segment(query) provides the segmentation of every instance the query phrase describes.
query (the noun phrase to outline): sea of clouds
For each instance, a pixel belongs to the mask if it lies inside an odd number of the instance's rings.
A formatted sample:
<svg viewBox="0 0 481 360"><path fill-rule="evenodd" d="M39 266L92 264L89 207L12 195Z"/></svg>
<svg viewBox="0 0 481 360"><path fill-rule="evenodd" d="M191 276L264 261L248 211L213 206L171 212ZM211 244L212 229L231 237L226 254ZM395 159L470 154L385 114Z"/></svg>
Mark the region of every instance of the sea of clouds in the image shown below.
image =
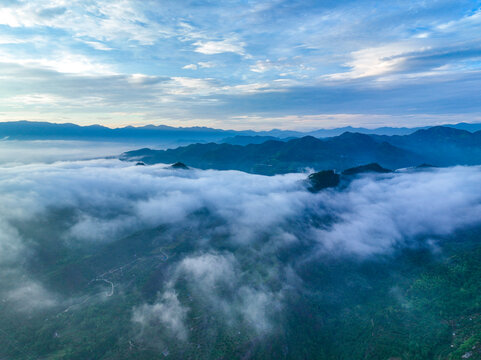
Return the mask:
<svg viewBox="0 0 481 360"><path fill-rule="evenodd" d="M229 325L241 322L260 334L272 331L276 316L282 311L285 296L289 289L299 285L296 269L296 262L307 261L314 263L319 256L353 256L362 258L389 253L404 246L416 246L420 243L436 248L436 239L462 228L481 225L481 167L457 167L417 171L409 170L383 175L366 175L354 180L344 189L330 189L314 194L307 191L304 173L270 176L254 175L236 171L192 170L175 170L165 165L139 166L113 159L66 161L7 166L0 169L0 267L4 275L0 283L0 298L16 306L22 312L68 304L68 300L48 290L25 270L25 264L32 256L31 245L41 240L34 231L26 231L23 227L51 214L66 214L61 226L51 222L41 222L39 231L51 231L56 241L71 247L85 247L111 243L143 229L151 229L162 225L181 228L195 222L197 227L202 227L195 214L203 211L219 221L215 224L205 223L210 231L204 231L187 255L169 260L169 279L160 287L156 300L132 307L132 323L141 333L152 334L155 327L161 326L178 340L188 339L189 331L185 321L191 308L178 297L180 288L186 289L206 307L214 309ZM309 253L282 263L272 263L272 257L299 244L308 244ZM226 234L222 239L229 245L221 248L218 243L210 243L210 234Z"/></svg>

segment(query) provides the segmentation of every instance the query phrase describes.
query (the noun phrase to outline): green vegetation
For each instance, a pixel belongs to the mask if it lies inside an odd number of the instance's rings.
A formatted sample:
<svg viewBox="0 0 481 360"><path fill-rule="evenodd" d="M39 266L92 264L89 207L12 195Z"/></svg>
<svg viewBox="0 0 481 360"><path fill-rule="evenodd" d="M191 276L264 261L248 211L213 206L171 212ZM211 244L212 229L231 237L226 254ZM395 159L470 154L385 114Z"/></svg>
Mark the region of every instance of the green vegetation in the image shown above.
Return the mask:
<svg viewBox="0 0 481 360"><path fill-rule="evenodd" d="M355 175L365 173L388 173L392 172L391 170L383 168L383 167L376 163L370 163L370 164L358 166L353 168L347 169L342 172L343 175Z"/></svg>
<svg viewBox="0 0 481 360"><path fill-rule="evenodd" d="M192 292L188 279L178 281L175 290L181 303L190 305L186 320L188 331L186 341L173 337L160 325L142 329L132 321L133 309L145 303L154 304L161 290L173 277L173 265L191 253L196 243L216 221L211 215L199 213L197 217L205 226L180 229L164 227L143 231L112 244L99 246L87 253L66 249L57 249L54 259L39 259L36 276L69 301L41 311L21 313L13 309L14 303L1 307L0 356L10 359L156 359L163 357L177 359L280 359L447 359L481 359L481 260L480 231L474 230L441 240L442 253L436 254L425 248L400 250L391 255L377 256L362 260L324 257L297 265L298 283L283 292L283 309L274 319L274 328L267 332L254 331L251 325L233 317L227 322L221 309L211 307L206 294ZM297 245L273 257L259 256L258 249L237 248L225 242L225 235L217 234L210 240L222 251L236 251L246 279L255 286L267 287L273 292L280 290L280 281L271 272L312 249L303 245ZM217 289L229 299L234 288ZM116 285L112 297L108 282L91 280L106 279Z"/></svg>
<svg viewBox="0 0 481 360"><path fill-rule="evenodd" d="M174 149L162 150L141 149L127 152L121 155L122 160L141 160L147 164L182 162L191 166L202 169L236 170L267 175L301 171L308 167L316 170L333 169L340 171L352 168L353 174L361 172L390 172L386 169L394 169L417 166L423 163L439 166L450 166L463 164L472 165L480 164L481 154L481 130L474 133L463 130L438 126L420 130L408 135L398 136L385 136L346 132L341 135L323 139L310 136L283 141L266 138L256 139L249 143L236 141L229 143L194 144ZM363 168L355 168L364 164L370 164ZM380 164L373 167L374 163Z"/></svg>
<svg viewBox="0 0 481 360"><path fill-rule="evenodd" d="M332 170L327 170L319 172L309 175L308 180L310 184L309 190L312 192L317 192L323 189L332 187L336 187L340 182L340 178L339 174L337 174Z"/></svg>

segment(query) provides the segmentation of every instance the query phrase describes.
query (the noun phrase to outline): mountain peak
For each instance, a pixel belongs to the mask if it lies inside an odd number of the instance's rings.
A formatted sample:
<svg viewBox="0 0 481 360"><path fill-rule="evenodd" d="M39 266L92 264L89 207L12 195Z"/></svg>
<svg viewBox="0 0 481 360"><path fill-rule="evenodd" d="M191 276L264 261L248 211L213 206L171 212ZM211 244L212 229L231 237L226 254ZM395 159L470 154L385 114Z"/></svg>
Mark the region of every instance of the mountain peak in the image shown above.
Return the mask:
<svg viewBox="0 0 481 360"><path fill-rule="evenodd" d="M384 168L377 163L369 163L371 164L363 165L347 169L341 173L344 175L355 175L365 173L388 173L392 172L391 170Z"/></svg>
<svg viewBox="0 0 481 360"><path fill-rule="evenodd" d="M466 130L459 129L451 127L445 126L435 126L426 129L422 129L418 130L412 134L413 136L426 135L431 135L429 136L436 135L443 136L462 135L466 135L468 136L472 134L472 133Z"/></svg>

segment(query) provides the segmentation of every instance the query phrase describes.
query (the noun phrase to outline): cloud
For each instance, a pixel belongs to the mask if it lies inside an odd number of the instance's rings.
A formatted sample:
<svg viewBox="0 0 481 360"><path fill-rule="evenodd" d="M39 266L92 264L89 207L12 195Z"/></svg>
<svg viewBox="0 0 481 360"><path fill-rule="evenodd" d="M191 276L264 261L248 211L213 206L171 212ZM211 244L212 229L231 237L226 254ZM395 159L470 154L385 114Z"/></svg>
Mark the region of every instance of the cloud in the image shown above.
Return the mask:
<svg viewBox="0 0 481 360"><path fill-rule="evenodd" d="M175 286L188 286L190 296L194 301L204 305L206 311L215 316L220 316L227 327L247 328L256 331L260 336L269 332L274 328L274 316L281 314L283 289L274 291L264 286L260 274L255 273L251 276L242 275L249 271L238 260L234 254L226 253L209 252L201 254L189 256L185 258L177 264L174 273L167 286L167 292L171 292Z"/></svg>
<svg viewBox="0 0 481 360"><path fill-rule="evenodd" d="M87 44L93 48L97 50L106 51L114 50L112 48L107 46L104 44L100 42L94 41L82 41L86 44Z"/></svg>
<svg viewBox="0 0 481 360"><path fill-rule="evenodd" d="M472 29L472 27L479 28L481 24L481 9L478 8L474 11L460 18L455 20L451 20L447 22L444 22L438 25L437 26L437 30L438 29L444 32L459 31L464 31Z"/></svg>
<svg viewBox="0 0 481 360"><path fill-rule="evenodd" d="M196 46L195 51L204 54L208 55L212 55L226 53L235 53L241 55L245 55L245 49L246 44L243 42L239 42L235 40L230 39L226 39L221 41L198 41L193 44Z"/></svg>
<svg viewBox="0 0 481 360"><path fill-rule="evenodd" d="M283 115L299 116L350 111L367 116L371 114L398 115L479 113L479 101L475 96L479 91L479 42L475 36L479 31L479 9L467 1L418 2L408 1L400 5L387 1L374 8L367 3L337 2L308 3L273 1L265 3L234 1L223 4L149 1L53 1L42 0L34 3L30 1L3 2L1 8L2 36L0 40L0 57L4 63L22 65L27 71L16 72L13 82L8 76L8 69L2 69L3 100L19 95L51 94L64 97L66 101L45 106L17 103L9 107L7 99L0 109L2 118L53 119L60 121L97 122L114 125L126 122L112 115L112 107L120 106L122 112L138 123L165 121L170 124L190 121L197 125L204 125L215 118L220 124L225 117L248 116L266 119ZM216 68L209 72L209 88L168 89L153 83L145 84L145 91L141 94L136 87L116 85L134 74L172 80L171 86L183 88L173 79L183 77L186 65L190 70ZM76 75L75 90L63 93L65 84L52 74L44 83L45 69ZM79 101L78 94L94 93L99 101ZM118 81L109 80L100 86L106 75L118 76ZM412 91L415 82L421 88L417 91ZM263 92L272 95L259 98ZM215 64L208 61L215 55ZM158 67L159 61L166 66Z"/></svg>
<svg viewBox="0 0 481 360"><path fill-rule="evenodd" d="M152 336L151 332L154 331L160 327L161 331L165 331L176 340L187 341L187 330L184 322L188 310L180 303L176 293L172 291L165 291L154 304L144 304L133 309L132 320L136 325L140 327L141 336L145 336L147 331L149 336ZM156 341L155 338L150 340Z"/></svg>
<svg viewBox="0 0 481 360"><path fill-rule="evenodd" d="M257 290L247 286L239 288L239 295L241 302L240 311L246 322L250 325L260 334L269 333L273 329L275 324L274 317L280 313L282 309L282 292L273 293L268 291Z"/></svg>
<svg viewBox="0 0 481 360"><path fill-rule="evenodd" d="M184 69L193 70L197 70L198 66L195 64L189 64L182 67Z"/></svg>
<svg viewBox="0 0 481 360"><path fill-rule="evenodd" d="M274 68L275 68L275 65L271 63L271 61L267 59L268 60L262 61L260 60L256 62L256 64L251 66L250 69L250 70L254 72L261 73L269 71Z"/></svg>
<svg viewBox="0 0 481 360"><path fill-rule="evenodd" d="M200 68L211 68L216 67L216 64L212 62L199 62L198 65Z"/></svg>
<svg viewBox="0 0 481 360"><path fill-rule="evenodd" d="M73 255L79 248L94 251L100 246L154 231L157 235L151 239L159 244L181 244L182 251L165 250L170 257L162 262L162 280L153 284L153 298L140 298L130 307L132 324L138 340L155 346L166 347L172 338L188 341L194 329L216 319L205 336L205 342L220 331L233 331L267 337L282 328L288 302L296 292L302 291L302 269L315 267L325 258L365 260L377 256L391 257L399 248L437 248L437 244L458 230L481 225L481 167L459 167L418 171L407 170L392 174L364 176L354 180L343 190L329 190L314 194L307 191L303 181L308 174L291 174L268 177L233 171L173 170L163 165L139 166L116 160L92 160L5 166L0 170L0 265L3 275L0 288L3 298L20 311L52 311L62 305L80 303L52 292L40 280L42 273L32 273L28 265L38 257L37 250L48 246L68 249ZM112 297L103 296L103 301L116 299L131 286L120 278L107 278L117 289ZM78 300L88 296L79 290ZM82 311L81 304L71 310Z"/></svg>
<svg viewBox="0 0 481 360"><path fill-rule="evenodd" d="M0 234L0 265L10 265L17 264L21 255L25 252L25 246L18 231L8 223L5 219L0 219L0 228L2 231Z"/></svg>
<svg viewBox="0 0 481 360"><path fill-rule="evenodd" d="M216 67L215 63L211 62L199 62L196 64L189 64L182 67L183 69L196 70L199 68L211 68Z"/></svg>
<svg viewBox="0 0 481 360"><path fill-rule="evenodd" d="M13 55L8 51L4 51L0 50L0 63L13 64L23 66L27 68L37 68L51 70L59 73L74 74L82 74L90 76L95 75L111 75L116 74L111 65L98 62L89 56L77 53L73 53L65 50L53 51L51 53L35 57L30 54L25 56L19 55Z"/></svg>
<svg viewBox="0 0 481 360"><path fill-rule="evenodd" d="M0 45L13 44L21 44L27 42L27 40L23 39L16 38L12 36L8 36L2 35L0 37Z"/></svg>
<svg viewBox="0 0 481 360"><path fill-rule="evenodd" d="M314 195L307 192L301 182L306 174L291 174L267 177L232 171L201 171L177 172L159 165L144 168L113 160L86 161L16 166L4 168L0 183L3 221L8 222L15 218L30 219L54 206L76 209L78 215L76 221L63 236L92 241L112 241L133 231L162 224L176 224L186 220L190 214L205 208L214 216L226 220L224 227L230 234L232 241L246 245L268 229L283 229L287 222L309 214L335 214L336 221L331 227L311 228L316 235L311 239L329 248L339 247L348 252L368 253L388 251L393 244L425 234L446 235L458 228L478 223L481 199L474 190L481 180L481 174L477 167L460 167L415 173L405 172L379 179L363 178L355 181L343 192L327 192ZM10 229L8 238L15 238L15 231ZM422 204L432 204L428 209ZM300 229L292 228L295 234Z"/></svg>
<svg viewBox="0 0 481 360"><path fill-rule="evenodd" d="M232 254L225 255L209 254L204 254L206 255L185 258L178 266L177 271L184 273L189 277L193 277L194 283L199 283L201 284L200 288L208 294L211 293L218 284L223 282L227 285L231 285L235 278L235 259Z"/></svg>
<svg viewBox="0 0 481 360"><path fill-rule="evenodd" d="M435 77L444 74L459 72L461 68L468 65L462 63L466 60L478 60L481 55L479 48L479 44L475 43L471 44L451 47L444 47L438 46L433 48L428 42L415 39L411 39L403 41L375 47L358 50L351 54L352 60L348 61L345 65L350 70L334 74L329 74L327 77L331 79L355 79L367 77L372 77L384 81L391 81L395 79L384 76L390 74L410 74L407 76L411 78L428 76ZM456 67L449 66L455 63Z"/></svg>
<svg viewBox="0 0 481 360"><path fill-rule="evenodd" d="M143 45L153 44L159 38L167 35L160 25L152 22L145 16L144 11L133 2L128 0L124 0L114 3L107 1L93 1L88 4L77 0L69 2L61 1L60 2L44 0L34 4L28 1L22 1L12 6L4 6L0 8L0 23L14 28L23 27L27 28L46 27L65 30L76 37L86 37L100 41L108 41L131 40Z"/></svg>
<svg viewBox="0 0 481 360"><path fill-rule="evenodd" d="M185 280L195 302L209 305L221 312L212 312L213 316L223 315L228 327L244 326L261 334L271 331L273 316L281 309L282 289L268 289L263 284L263 278L256 273L241 279L238 275L246 271L245 264L239 262L234 254L229 252L201 251L203 243L209 248L209 232L224 234L231 238L230 242L241 245L251 243L268 227L272 227L303 206L298 196L310 197L298 180L305 176L298 174L269 178L236 172L196 171L181 172L158 166L142 168L117 161L96 160L75 162L58 162L54 164L36 164L5 167L0 178L1 201L0 216L6 222L2 227L1 247L16 245L19 256L34 251L38 238L26 238L25 234L36 219L51 218L42 228L60 245L74 248L115 241L141 229L155 228L162 224L178 230L179 223L196 223L195 213L207 209L212 212L212 219L223 219L220 226L211 229L206 221L199 222L201 236L205 236L207 242L199 241L200 248L174 261L170 281L160 290L157 300L134 306L132 310L132 320L142 339L159 337L161 343L165 343L166 332L179 339L187 339L186 318L191 310L191 304L185 302L185 292L181 285ZM52 308L55 303L41 291L41 283L34 287L22 280L8 293L11 299L37 291L42 301L31 309L40 309L40 303ZM55 226L56 216L50 215L54 209L63 209L69 224L66 228ZM2 253L10 257L2 265L22 272L13 253ZM234 296L226 295L223 289L232 289ZM24 236L16 236L17 228ZM292 200L287 192L292 192Z"/></svg>
<svg viewBox="0 0 481 360"><path fill-rule="evenodd" d="M14 166L22 164L35 163L52 163L58 161L85 159L113 156L132 149L132 146L138 146L130 143L100 142L96 141L92 142L84 141L35 140L31 141L1 140L0 143L0 166Z"/></svg>
<svg viewBox="0 0 481 360"><path fill-rule="evenodd" d="M413 50L412 47L406 44L393 44L383 46L358 50L352 53L353 60L344 65L352 70L351 71L328 75L331 79L357 78L373 76L377 76L396 71L401 67L405 59L400 55Z"/></svg>
<svg viewBox="0 0 481 360"><path fill-rule="evenodd" d="M166 333L175 338L184 341L188 339L187 316L190 312L192 317L201 318L218 317L221 321L220 327L235 328L246 328L260 335L268 334L273 328L274 316L279 314L281 310L282 290L274 292L267 289L259 283L260 279L248 277L243 279L238 275L244 271L234 255L229 253L216 253L210 252L186 257L176 264L172 275L164 289L153 304L146 303L133 308L132 321L135 326L140 326L139 340L146 342L151 342L153 334ZM189 300L183 304L179 300L176 288L185 293L186 286ZM204 335L215 332L220 329L210 328ZM157 342L163 339L157 335Z"/></svg>
<svg viewBox="0 0 481 360"><path fill-rule="evenodd" d="M17 287L6 294L6 298L7 302L12 304L15 309L22 312L35 312L35 311L48 309L57 306L59 303L57 299L39 283L22 279L22 283Z"/></svg>
<svg viewBox="0 0 481 360"><path fill-rule="evenodd" d="M479 224L477 219L481 214L481 197L476 194L474 190L480 180L480 168L454 168L415 173L407 172L388 177L380 181L374 181L368 177L352 183L348 191L335 194L327 200L329 211L338 219L332 227L315 230L316 236L322 244L323 251L335 253L344 252L366 255L390 251L399 246L408 246L416 243L422 236L446 236L458 229Z"/></svg>

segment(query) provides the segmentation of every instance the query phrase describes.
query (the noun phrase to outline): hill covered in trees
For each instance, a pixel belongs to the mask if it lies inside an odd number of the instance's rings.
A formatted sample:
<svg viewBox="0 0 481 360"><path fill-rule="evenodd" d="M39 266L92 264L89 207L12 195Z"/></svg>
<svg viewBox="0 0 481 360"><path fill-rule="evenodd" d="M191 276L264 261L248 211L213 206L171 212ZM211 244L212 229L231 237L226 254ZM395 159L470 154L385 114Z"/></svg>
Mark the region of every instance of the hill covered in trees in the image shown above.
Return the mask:
<svg viewBox="0 0 481 360"><path fill-rule="evenodd" d="M446 127L431 127L433 128L419 130L410 135L398 136L380 136L346 132L341 135L324 139L320 139L310 136L283 141L269 140L259 144L238 145L223 143L194 144L174 149L163 150L141 149L127 152L121 155L121 160L140 160L147 164L182 162L190 166L203 169L215 169L224 170L231 169L266 175L302 171L308 167L316 170L331 169L343 170L368 163L377 163L384 168L395 169L416 166L426 162L435 166L470 165L481 164L481 131L472 133L467 131Z"/></svg>

